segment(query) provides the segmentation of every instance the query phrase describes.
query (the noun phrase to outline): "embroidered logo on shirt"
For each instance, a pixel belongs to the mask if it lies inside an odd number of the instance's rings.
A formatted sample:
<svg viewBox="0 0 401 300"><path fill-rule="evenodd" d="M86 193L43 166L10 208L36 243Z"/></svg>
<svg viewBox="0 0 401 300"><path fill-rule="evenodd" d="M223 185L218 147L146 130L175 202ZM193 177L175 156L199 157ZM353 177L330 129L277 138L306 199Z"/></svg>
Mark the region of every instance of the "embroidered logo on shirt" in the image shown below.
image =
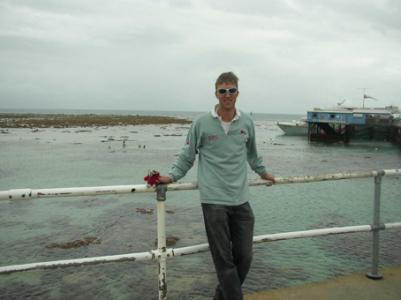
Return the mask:
<svg viewBox="0 0 401 300"><path fill-rule="evenodd" d="M219 137L217 136L219 135L208 135L207 137L207 141L210 142L217 141Z"/></svg>
<svg viewBox="0 0 401 300"><path fill-rule="evenodd" d="M247 142L249 137L248 134L248 133L245 129L242 129L241 128L240 133L244 142Z"/></svg>

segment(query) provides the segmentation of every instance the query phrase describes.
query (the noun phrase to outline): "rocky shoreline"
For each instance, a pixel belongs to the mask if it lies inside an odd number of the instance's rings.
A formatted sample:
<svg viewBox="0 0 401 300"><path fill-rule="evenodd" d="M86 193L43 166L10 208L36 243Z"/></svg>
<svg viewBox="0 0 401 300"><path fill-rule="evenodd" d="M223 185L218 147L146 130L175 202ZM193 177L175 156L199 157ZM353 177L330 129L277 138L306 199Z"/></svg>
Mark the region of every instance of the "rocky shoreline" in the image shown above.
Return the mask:
<svg viewBox="0 0 401 300"><path fill-rule="evenodd" d="M88 127L111 126L144 125L171 124L187 124L191 123L191 120L180 118L164 116L127 115L109 115L87 114L78 115L68 114L39 114L5 113L0 113L0 128L52 128Z"/></svg>

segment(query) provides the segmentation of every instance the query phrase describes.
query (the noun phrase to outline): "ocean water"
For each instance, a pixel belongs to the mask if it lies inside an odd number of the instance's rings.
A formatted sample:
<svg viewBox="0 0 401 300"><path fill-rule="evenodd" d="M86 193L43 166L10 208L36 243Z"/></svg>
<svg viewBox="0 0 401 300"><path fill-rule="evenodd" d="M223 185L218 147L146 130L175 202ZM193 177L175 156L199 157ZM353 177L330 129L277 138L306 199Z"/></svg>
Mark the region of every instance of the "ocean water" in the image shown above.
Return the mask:
<svg viewBox="0 0 401 300"><path fill-rule="evenodd" d="M149 170L156 169L166 173L182 147L189 125L172 125L53 129L10 129L8 134L0 134L0 190L20 188L43 188L135 184L143 183L143 177ZM137 208L156 209L155 195L148 194L112 195L93 197L51 198L0 202L0 265L6 265L75 258L148 251L155 248L156 230L156 215L137 213ZM255 235L330 227L368 224L372 223L373 195L373 178L252 188L252 205L256 218ZM274 242L255 245L253 264L244 286L245 293L278 288L322 280L344 274L369 271L371 260L371 233L352 234ZM125 262L97 265L30 271L0 276L0 299L157 299L157 264L153 262ZM397 168L401 168L401 149L385 141L351 141L349 145L337 144L308 143L306 137L288 137L275 125L275 121L297 119L301 116L253 114L255 120L258 148L268 167L277 177L324 174L337 172ZM170 299L211 299L217 281L209 252L167 260L167 281ZM175 247L182 247L206 242L198 191L168 192L167 199L167 235L180 237ZM383 178L381 217L383 222L399 222L401 218L401 178L387 177ZM380 266L401 265L401 230L393 229L381 233ZM88 237L97 237L102 242L77 248L63 249L45 247L55 243L64 243ZM193 118L197 113L180 112L156 113ZM182 181L196 181L196 164ZM256 179L257 175L249 171L249 179Z"/></svg>

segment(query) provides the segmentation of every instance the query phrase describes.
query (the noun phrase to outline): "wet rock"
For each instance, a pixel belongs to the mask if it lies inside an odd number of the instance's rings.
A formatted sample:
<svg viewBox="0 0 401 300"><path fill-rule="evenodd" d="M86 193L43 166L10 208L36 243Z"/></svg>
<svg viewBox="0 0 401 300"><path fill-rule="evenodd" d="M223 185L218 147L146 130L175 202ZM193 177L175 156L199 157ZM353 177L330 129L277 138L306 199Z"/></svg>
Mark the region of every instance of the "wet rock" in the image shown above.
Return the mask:
<svg viewBox="0 0 401 300"><path fill-rule="evenodd" d="M186 130L190 129L190 127L184 126L178 126L180 127L175 127L175 129L182 129Z"/></svg>
<svg viewBox="0 0 401 300"><path fill-rule="evenodd" d="M136 212L143 214L153 214L154 210L155 209L147 208L136 208Z"/></svg>
<svg viewBox="0 0 401 300"><path fill-rule="evenodd" d="M176 244L177 242L177 241L181 240L177 237L173 236L168 236L166 239L166 245L168 246L172 246Z"/></svg>
<svg viewBox="0 0 401 300"><path fill-rule="evenodd" d="M166 246L172 246L176 244L180 239L179 237L173 236L167 236L166 239ZM157 246L157 244L158 240L156 238L155 242L155 246Z"/></svg>
<svg viewBox="0 0 401 300"><path fill-rule="evenodd" d="M67 242L57 243L53 243L46 245L46 248L50 249L54 248L65 249L78 248L83 246L87 246L91 244L100 244L101 242L101 240L96 237L88 236L90 237L85 237L82 239Z"/></svg>

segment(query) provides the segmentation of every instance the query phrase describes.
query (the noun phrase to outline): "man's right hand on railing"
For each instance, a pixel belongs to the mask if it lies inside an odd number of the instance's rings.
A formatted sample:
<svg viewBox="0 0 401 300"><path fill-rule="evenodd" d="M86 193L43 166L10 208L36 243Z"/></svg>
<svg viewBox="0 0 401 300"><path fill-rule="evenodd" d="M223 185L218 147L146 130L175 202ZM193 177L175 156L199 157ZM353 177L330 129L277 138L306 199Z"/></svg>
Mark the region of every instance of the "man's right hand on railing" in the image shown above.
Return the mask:
<svg viewBox="0 0 401 300"><path fill-rule="evenodd" d="M169 176L160 176L159 179L159 183L168 184L173 182L171 177Z"/></svg>

